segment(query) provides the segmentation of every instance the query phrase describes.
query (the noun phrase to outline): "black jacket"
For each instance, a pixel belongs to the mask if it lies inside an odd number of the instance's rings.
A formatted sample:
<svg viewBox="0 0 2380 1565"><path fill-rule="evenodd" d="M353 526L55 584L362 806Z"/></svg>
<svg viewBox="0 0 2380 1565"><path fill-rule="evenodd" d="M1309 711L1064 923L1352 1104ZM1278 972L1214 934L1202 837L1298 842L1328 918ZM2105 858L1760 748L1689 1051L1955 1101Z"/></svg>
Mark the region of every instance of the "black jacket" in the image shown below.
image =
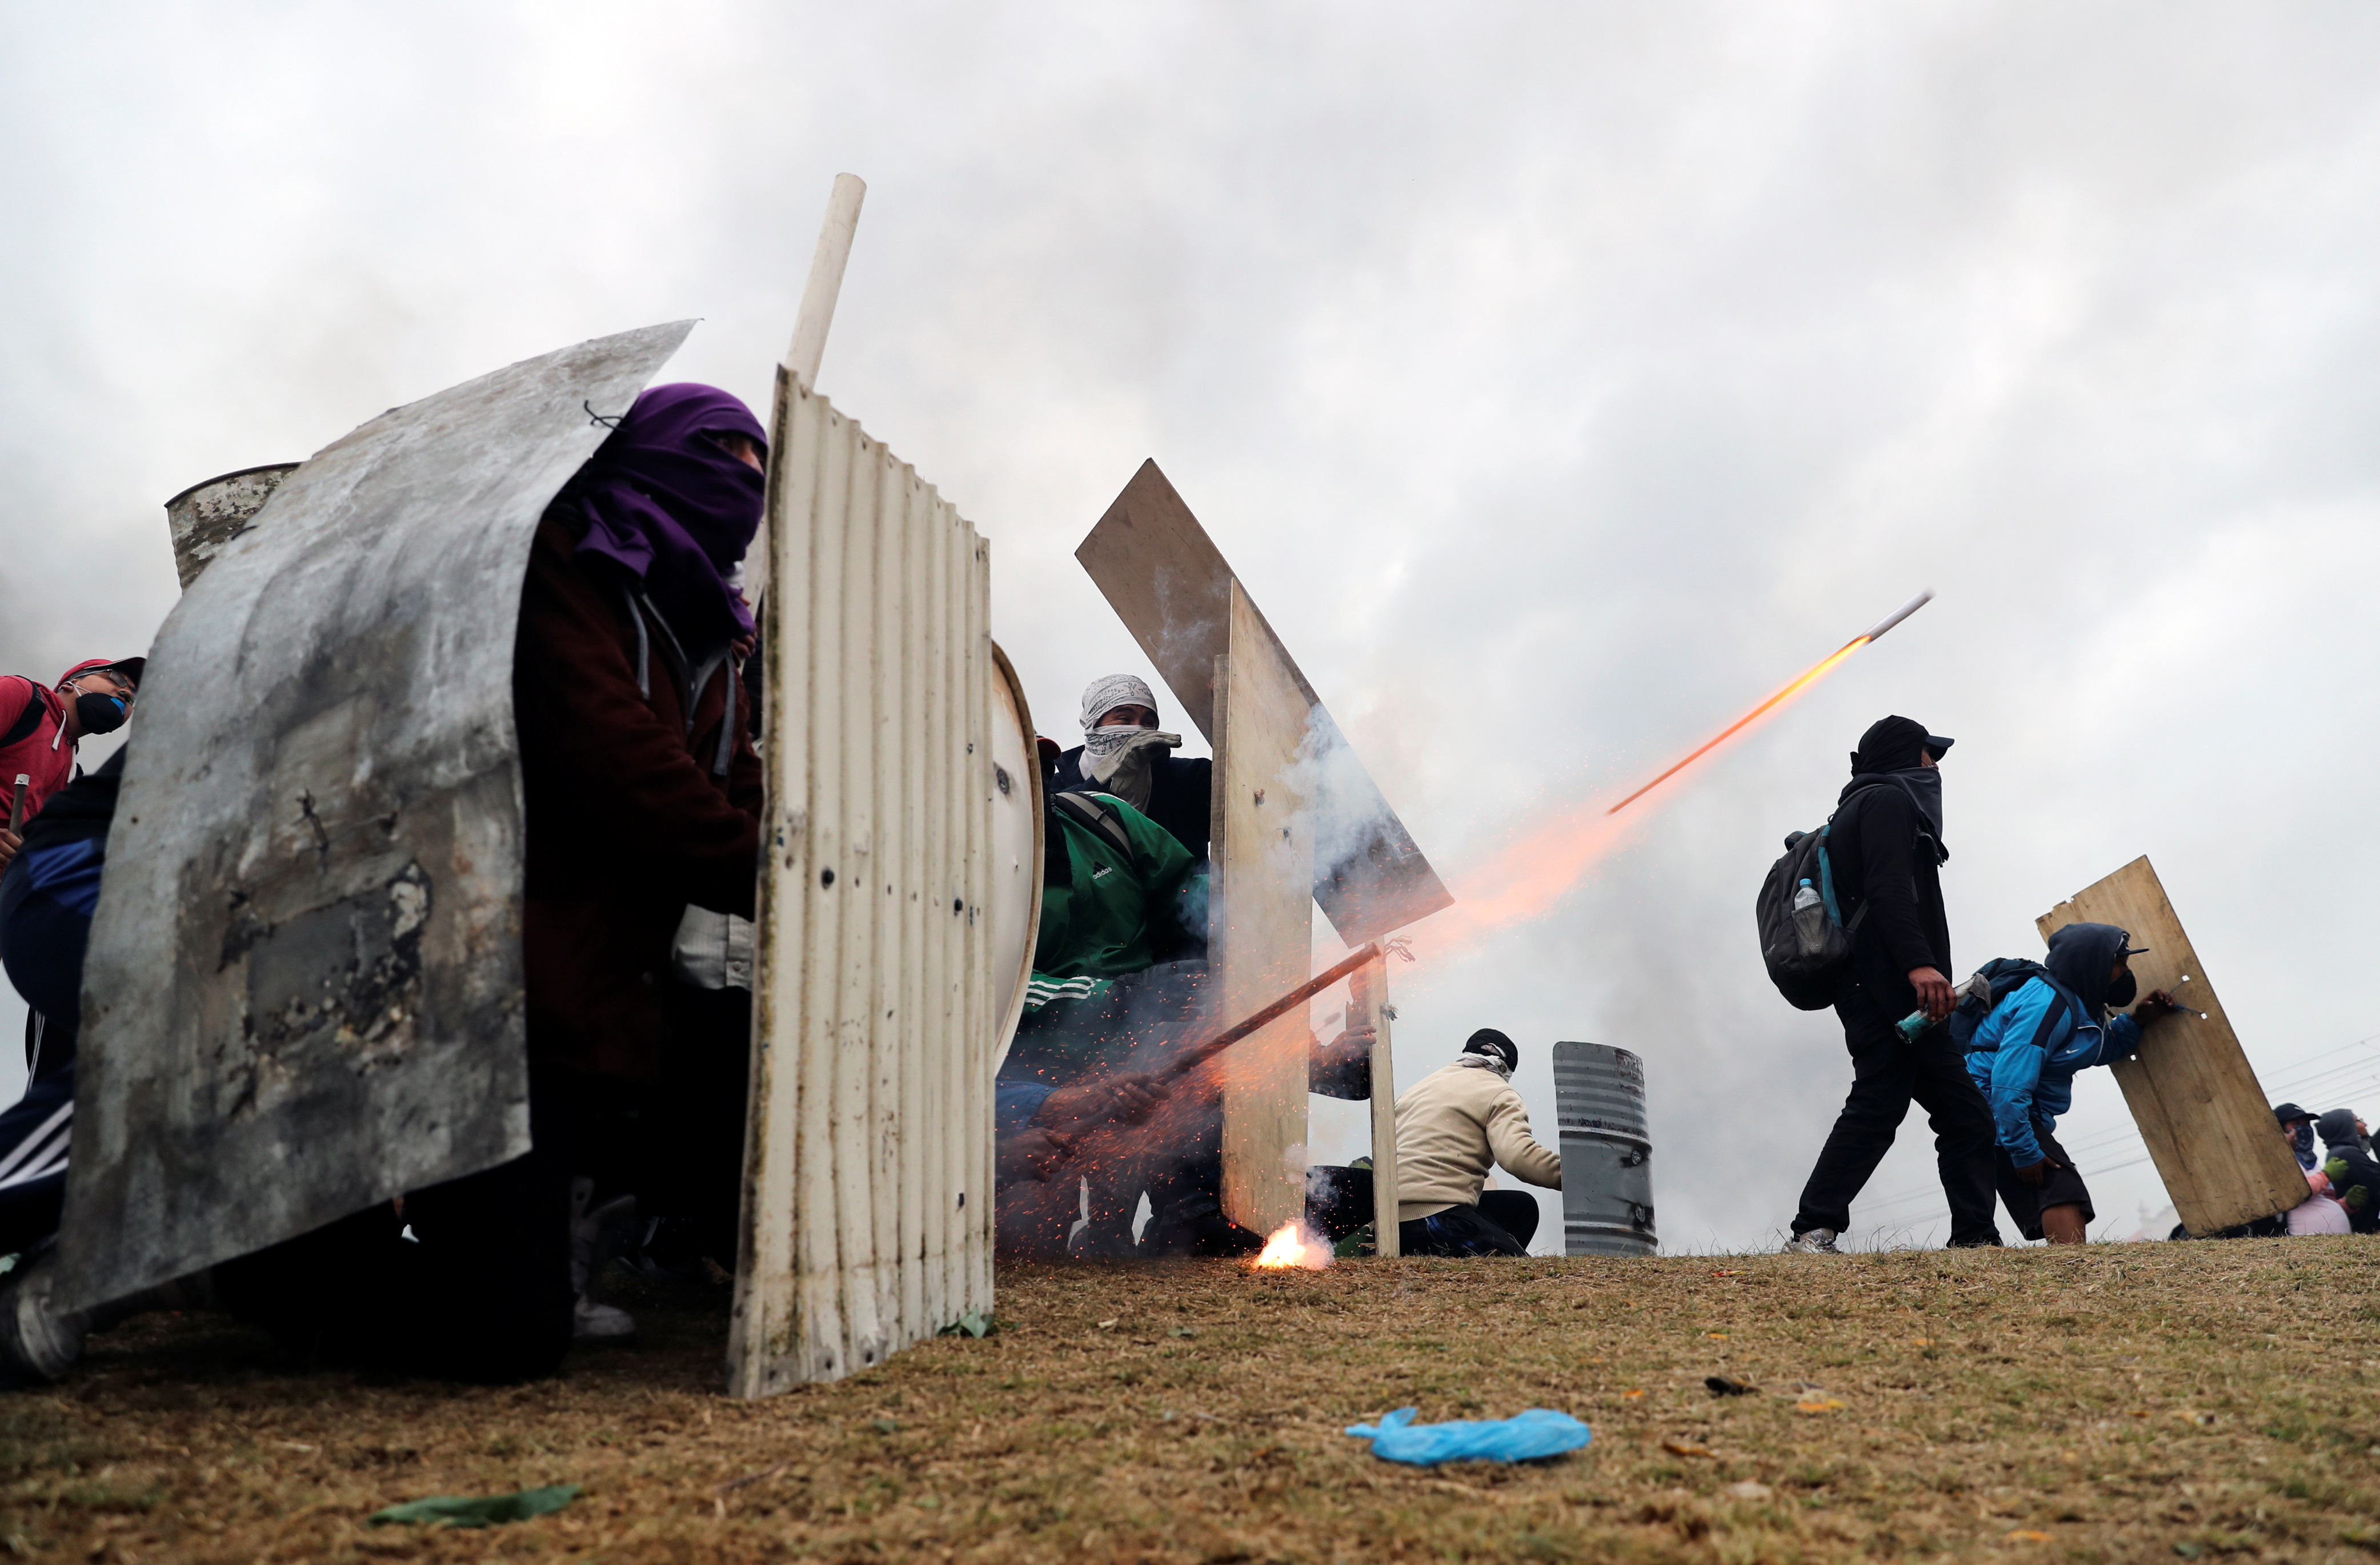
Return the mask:
<svg viewBox="0 0 2380 1565"><path fill-rule="evenodd" d="M2325 1145L2320 1166L2331 1180L2331 1195L2347 1208L2352 1231L2362 1233L2380 1232L2380 1165L2364 1150L2354 1130L2352 1110L2336 1110L2319 1117L2316 1127Z"/></svg>
<svg viewBox="0 0 2380 1565"><path fill-rule="evenodd" d="M1828 859L1841 916L1848 922L1865 905L1865 916L1854 936L1853 970L1867 992L1894 1021L1916 1009L1915 992L1906 975L1913 968L1932 966L1948 977L1952 977L1951 950L1938 875L1940 857L1935 833L1907 794L1886 775L1860 777L1828 829Z"/></svg>
<svg viewBox="0 0 2380 1565"><path fill-rule="evenodd" d="M1152 766L1151 796L1140 812L1172 834L1189 851L1195 862L1209 857L1212 761L1207 758L1187 759L1168 754L1156 758ZM1084 748L1079 746L1060 755L1046 782L1049 792L1081 791L1085 782L1079 766Z"/></svg>

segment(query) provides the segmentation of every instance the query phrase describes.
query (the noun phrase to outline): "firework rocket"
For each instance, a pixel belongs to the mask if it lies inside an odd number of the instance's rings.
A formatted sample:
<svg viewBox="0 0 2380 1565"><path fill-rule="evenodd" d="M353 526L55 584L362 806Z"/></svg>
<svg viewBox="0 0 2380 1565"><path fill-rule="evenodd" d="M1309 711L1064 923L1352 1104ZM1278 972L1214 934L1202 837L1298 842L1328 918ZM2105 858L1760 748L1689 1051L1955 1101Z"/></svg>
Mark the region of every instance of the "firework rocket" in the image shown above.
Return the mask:
<svg viewBox="0 0 2380 1565"><path fill-rule="evenodd" d="M1930 589L1920 592L1902 606L1784 686L1710 739L1609 808L1606 814L1615 814L1666 782L1758 719L1819 680L1858 649L1879 638L1928 602L1933 595Z"/></svg>

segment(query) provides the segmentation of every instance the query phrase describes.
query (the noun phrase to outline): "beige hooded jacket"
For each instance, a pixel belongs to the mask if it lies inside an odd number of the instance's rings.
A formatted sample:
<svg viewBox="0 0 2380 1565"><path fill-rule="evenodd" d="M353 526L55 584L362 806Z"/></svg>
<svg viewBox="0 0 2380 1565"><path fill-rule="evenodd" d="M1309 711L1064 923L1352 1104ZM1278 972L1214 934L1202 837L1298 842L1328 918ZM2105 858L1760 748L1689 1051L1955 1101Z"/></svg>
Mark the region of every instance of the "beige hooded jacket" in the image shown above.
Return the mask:
<svg viewBox="0 0 2380 1565"><path fill-rule="evenodd" d="M1456 1062L1431 1074L1399 1097L1396 1105L1397 1170L1400 1222L1416 1220L1458 1205L1475 1206L1491 1164L1499 1164L1524 1183L1557 1191L1562 1185L1560 1159L1534 1139L1524 1105L1516 1088L1493 1071Z"/></svg>

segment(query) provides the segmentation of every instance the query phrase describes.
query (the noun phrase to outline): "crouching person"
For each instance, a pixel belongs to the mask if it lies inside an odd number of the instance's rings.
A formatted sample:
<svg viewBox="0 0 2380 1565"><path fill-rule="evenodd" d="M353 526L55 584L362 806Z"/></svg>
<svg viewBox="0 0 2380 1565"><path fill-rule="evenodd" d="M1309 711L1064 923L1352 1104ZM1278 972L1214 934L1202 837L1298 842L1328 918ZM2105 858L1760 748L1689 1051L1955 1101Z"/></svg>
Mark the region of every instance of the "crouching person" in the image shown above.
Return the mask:
<svg viewBox="0 0 2380 1565"><path fill-rule="evenodd" d="M1539 1217L1536 1200L1524 1191L1482 1192L1490 1166L1499 1165L1529 1185L1561 1189L1561 1159L1534 1139L1524 1105L1510 1080L1518 1060L1517 1047L1501 1032L1483 1028L1472 1035L1454 1062L1426 1077L1398 1098L1395 1112L1401 1251L1407 1256L1525 1256Z"/></svg>
<svg viewBox="0 0 2380 1565"><path fill-rule="evenodd" d="M2177 1008L2162 990L2145 997L2137 1015L2121 1011L2134 1000L2138 985L2129 967L2128 933L2111 925L2077 923L2052 933L2044 964L2008 958L1985 964L1968 988L1986 990L1962 1001L1954 1037L1984 1001L1989 1005L1966 1044L1968 1072L1989 1103L1995 1123L1997 1191L2026 1239L2081 1244L2095 1214L2082 1177L2054 1135L2056 1122L2071 1107L2071 1083L2080 1071L2130 1057L2139 1048L2143 1023Z"/></svg>

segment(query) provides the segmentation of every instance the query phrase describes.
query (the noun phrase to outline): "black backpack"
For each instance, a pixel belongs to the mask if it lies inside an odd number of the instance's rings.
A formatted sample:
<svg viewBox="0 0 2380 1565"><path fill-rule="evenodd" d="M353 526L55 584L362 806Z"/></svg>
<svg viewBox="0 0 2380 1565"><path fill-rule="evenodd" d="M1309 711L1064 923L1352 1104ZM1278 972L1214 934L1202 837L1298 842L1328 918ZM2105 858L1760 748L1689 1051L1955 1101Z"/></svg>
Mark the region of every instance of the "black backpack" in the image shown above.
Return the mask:
<svg viewBox="0 0 2380 1565"><path fill-rule="evenodd" d="M1785 838L1785 852L1771 867L1755 904L1762 952L1770 979L1788 1001L1804 1012L1825 1009L1833 1002L1838 976L1852 958L1852 937L1866 913L1864 903L1847 923L1840 918L1826 848L1833 817L1813 832L1795 831ZM1793 903L1804 881L1819 895L1820 903L1807 916L1797 918Z"/></svg>
<svg viewBox="0 0 2380 1565"><path fill-rule="evenodd" d="M1952 1043L1962 1052L1972 1049L1973 1037L1989 1014L2007 996L2036 977L2046 980L2079 1014L2081 1001L2055 979L2042 964L2029 959L1998 958L1985 963L1957 990L1958 999L1949 1021Z"/></svg>

